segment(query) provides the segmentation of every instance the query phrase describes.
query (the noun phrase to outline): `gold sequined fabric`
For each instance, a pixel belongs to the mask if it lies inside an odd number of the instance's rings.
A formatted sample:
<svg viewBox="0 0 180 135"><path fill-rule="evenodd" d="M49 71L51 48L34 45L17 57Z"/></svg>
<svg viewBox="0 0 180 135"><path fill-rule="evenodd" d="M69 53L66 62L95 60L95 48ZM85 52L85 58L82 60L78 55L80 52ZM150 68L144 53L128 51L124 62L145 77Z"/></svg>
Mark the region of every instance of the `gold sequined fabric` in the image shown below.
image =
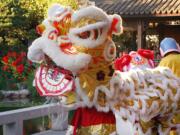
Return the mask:
<svg viewBox="0 0 180 135"><path fill-rule="evenodd" d="M93 68L88 70L87 72L82 72L84 73L80 74L79 79L80 77L80 83L82 88L85 92L87 96L90 100L91 101L93 100L94 94L96 87L102 85L107 86L109 85L109 81L111 78L111 76L109 76L110 71L108 66L107 65L111 66L111 63L106 63L102 64L103 63L99 64L96 64L97 68Z"/></svg>
<svg viewBox="0 0 180 135"><path fill-rule="evenodd" d="M115 124L98 124L100 125L96 125L85 127L82 126L82 127L78 129L77 134L78 135L108 135L116 131L116 129Z"/></svg>
<svg viewBox="0 0 180 135"><path fill-rule="evenodd" d="M92 101L94 97L94 93L97 86L103 85L109 87L109 82L111 78L112 74L112 62L107 62L104 58L103 53L104 49L104 45L102 45L92 49L87 49L79 47L78 49L80 52L84 52L93 56L91 63L89 65L87 70L81 72L80 76L79 74L80 83L81 87L86 94L90 101ZM98 104L104 105L104 102L105 96L98 96L100 103Z"/></svg>

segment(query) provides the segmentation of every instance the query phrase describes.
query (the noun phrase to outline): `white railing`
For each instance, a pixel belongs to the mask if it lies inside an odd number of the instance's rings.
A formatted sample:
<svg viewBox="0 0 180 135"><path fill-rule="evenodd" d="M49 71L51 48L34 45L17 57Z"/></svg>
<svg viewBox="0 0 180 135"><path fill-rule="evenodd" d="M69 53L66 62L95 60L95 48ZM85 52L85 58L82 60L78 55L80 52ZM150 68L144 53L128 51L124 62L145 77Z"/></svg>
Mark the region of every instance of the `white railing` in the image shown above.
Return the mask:
<svg viewBox="0 0 180 135"><path fill-rule="evenodd" d="M62 105L58 104L48 104L44 105L32 107L10 111L1 112L0 115L0 125L3 125L3 135L23 135L23 121L44 116L46 116L50 114L60 114L62 110ZM63 109L65 109L64 107Z"/></svg>

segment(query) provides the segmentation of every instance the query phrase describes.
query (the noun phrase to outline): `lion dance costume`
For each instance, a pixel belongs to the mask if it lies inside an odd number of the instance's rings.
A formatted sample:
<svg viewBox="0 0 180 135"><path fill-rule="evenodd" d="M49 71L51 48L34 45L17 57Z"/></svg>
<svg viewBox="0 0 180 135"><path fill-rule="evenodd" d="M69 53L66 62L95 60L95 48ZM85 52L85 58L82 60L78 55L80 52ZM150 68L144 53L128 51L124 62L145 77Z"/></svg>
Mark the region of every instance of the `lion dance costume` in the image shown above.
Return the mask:
<svg viewBox="0 0 180 135"><path fill-rule="evenodd" d="M171 116L175 112L179 111L180 83L179 78L175 77L170 70L163 68L147 69L149 68L131 68L128 67L139 66L133 62L137 62L145 67L149 65L152 67L151 58L147 52L141 50L136 53L129 54L135 56L135 60L131 59L127 62L116 60L115 63L115 72L113 66L116 55L116 48L112 39L112 34L120 34L122 31L122 23L120 15L108 15L102 10L92 5L87 4L87 0L85 5L76 10L73 10L69 7L64 7L58 4L54 5L48 9L48 16L41 24L37 26L37 32L42 35L35 40L29 48L28 53L28 57L31 61L41 63L35 74L34 82L37 90L41 96L54 96L59 98L61 103L70 110L75 108L76 110L72 123L73 128L72 132L68 132L68 134L89 135L103 135L116 134L117 132L121 135L124 129L116 130L120 125L118 123L117 117L120 117L123 123L129 122L132 129L132 134L137 133L141 135L148 135L152 133L154 128L157 128L157 132L164 134L168 134L171 129L178 129L177 125L170 124ZM168 121L167 127L162 127L161 124L164 121ZM149 123L154 124L153 126L149 126ZM142 60L140 56L144 56ZM159 122L152 122L156 120ZM126 72L121 72L122 70Z"/></svg>

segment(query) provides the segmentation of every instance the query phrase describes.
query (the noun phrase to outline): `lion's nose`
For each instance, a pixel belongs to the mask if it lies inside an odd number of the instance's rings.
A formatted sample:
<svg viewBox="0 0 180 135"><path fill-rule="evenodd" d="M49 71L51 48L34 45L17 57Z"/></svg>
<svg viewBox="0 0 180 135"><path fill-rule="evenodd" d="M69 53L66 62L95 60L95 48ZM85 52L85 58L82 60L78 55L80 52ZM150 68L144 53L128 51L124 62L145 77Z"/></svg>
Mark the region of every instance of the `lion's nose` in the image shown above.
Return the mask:
<svg viewBox="0 0 180 135"><path fill-rule="evenodd" d="M61 51L66 54L74 54L74 55L78 53L77 49L74 47L73 48L71 41L67 38L69 37L63 36L65 37L62 36L59 40L59 46Z"/></svg>

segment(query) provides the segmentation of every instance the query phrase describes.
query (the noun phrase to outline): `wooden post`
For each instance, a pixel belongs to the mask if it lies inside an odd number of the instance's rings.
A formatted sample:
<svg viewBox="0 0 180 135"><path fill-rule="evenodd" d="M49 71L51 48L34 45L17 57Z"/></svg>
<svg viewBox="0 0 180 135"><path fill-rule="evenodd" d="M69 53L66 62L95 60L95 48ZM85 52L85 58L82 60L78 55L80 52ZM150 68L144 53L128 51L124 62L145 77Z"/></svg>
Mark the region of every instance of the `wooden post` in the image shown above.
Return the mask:
<svg viewBox="0 0 180 135"><path fill-rule="evenodd" d="M11 123L4 125L3 126L3 135L23 135L23 121L19 120L19 121L14 122L16 123Z"/></svg>
<svg viewBox="0 0 180 135"><path fill-rule="evenodd" d="M138 24L137 29L137 49L143 48L142 47L142 36L143 28L142 21L138 21L137 24Z"/></svg>

